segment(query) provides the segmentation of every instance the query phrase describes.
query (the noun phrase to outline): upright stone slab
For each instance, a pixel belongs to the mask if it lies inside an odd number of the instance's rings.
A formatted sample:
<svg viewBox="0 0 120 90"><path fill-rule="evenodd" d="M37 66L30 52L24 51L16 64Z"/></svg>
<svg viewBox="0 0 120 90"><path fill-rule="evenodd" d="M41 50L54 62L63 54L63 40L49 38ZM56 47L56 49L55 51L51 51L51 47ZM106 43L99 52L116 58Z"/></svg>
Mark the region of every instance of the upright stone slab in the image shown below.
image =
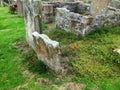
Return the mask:
<svg viewBox="0 0 120 90"><path fill-rule="evenodd" d="M32 48L34 48L33 37L32 38L32 33L36 31L36 32L41 33L42 33L42 28L41 30L42 26L42 21L41 16L42 18L41 11L41 1L37 0L23 0L23 5L24 15L26 27L26 35L27 41Z"/></svg>
<svg viewBox="0 0 120 90"><path fill-rule="evenodd" d="M21 17L23 17L23 2L22 1L24 0L17 0L17 7L18 15Z"/></svg>
<svg viewBox="0 0 120 90"><path fill-rule="evenodd" d="M93 16L100 15L104 14L108 5L109 5L109 0L93 0L91 6L91 13Z"/></svg>
<svg viewBox="0 0 120 90"><path fill-rule="evenodd" d="M39 0L23 0L23 5L24 15L26 27L26 35L27 41L30 47L31 46L33 48L37 55L38 59L44 62L44 64L45 64L50 68L56 72L59 73L62 71L62 68L60 60L60 52L59 43L55 41L53 41L46 35L40 33L42 33L41 29L42 23L42 16L41 9L42 11L41 1Z"/></svg>

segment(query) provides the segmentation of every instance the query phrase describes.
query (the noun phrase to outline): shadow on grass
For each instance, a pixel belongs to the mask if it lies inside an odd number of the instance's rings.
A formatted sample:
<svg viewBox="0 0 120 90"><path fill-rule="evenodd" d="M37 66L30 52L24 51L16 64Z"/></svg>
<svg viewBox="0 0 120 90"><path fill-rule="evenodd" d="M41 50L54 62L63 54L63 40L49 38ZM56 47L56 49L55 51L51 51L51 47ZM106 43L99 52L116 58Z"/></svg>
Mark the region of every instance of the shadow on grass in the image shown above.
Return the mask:
<svg viewBox="0 0 120 90"><path fill-rule="evenodd" d="M86 36L86 38L90 38L90 39L94 38L94 39L98 37L98 38L103 36L100 35L106 35L110 34L114 35L112 34L119 35L120 35L120 27L118 26L114 27L106 26L105 27L101 27L97 28L95 32L93 32Z"/></svg>
<svg viewBox="0 0 120 90"><path fill-rule="evenodd" d="M48 68L47 67L42 61L38 60L36 55L34 51L31 50L23 56L24 58L23 63L27 65L27 67L30 71L34 73L45 74L48 72Z"/></svg>
<svg viewBox="0 0 120 90"><path fill-rule="evenodd" d="M14 48L17 49L20 55L20 56L22 59L23 64L32 72L42 74L40 73L44 74L48 72L48 70L45 64L43 63L39 60L38 59L34 51L31 49L30 48L26 41L21 39L22 40L18 40L16 43L15 41Z"/></svg>

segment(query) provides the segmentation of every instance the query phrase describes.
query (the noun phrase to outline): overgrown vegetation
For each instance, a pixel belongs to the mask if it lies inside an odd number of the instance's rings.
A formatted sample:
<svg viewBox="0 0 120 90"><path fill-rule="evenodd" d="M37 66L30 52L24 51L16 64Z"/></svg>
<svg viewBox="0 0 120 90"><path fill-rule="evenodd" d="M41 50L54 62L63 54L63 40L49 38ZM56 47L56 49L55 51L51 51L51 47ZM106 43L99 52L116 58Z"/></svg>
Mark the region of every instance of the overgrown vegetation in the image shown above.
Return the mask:
<svg viewBox="0 0 120 90"><path fill-rule="evenodd" d="M95 32L91 34L86 36L85 38L81 38L71 33L56 29L47 32L47 28L49 28L49 24L48 26L44 24L42 28L43 28L43 30L48 36L54 40L59 41L60 43L62 54L63 59L68 63L70 71L67 75L64 76L60 75L56 75L45 66L42 62L38 61L34 51L31 50L25 41L25 27L24 23L23 18L20 18L16 15L12 15L8 13L7 8L0 8L0 62L0 90L8 90L19 89L30 90L28 89L37 90L56 90L56 87L60 88L59 87L69 82L84 84L84 90L120 90L120 55L112 50L119 48L120 48L120 27L108 27L98 28Z"/></svg>

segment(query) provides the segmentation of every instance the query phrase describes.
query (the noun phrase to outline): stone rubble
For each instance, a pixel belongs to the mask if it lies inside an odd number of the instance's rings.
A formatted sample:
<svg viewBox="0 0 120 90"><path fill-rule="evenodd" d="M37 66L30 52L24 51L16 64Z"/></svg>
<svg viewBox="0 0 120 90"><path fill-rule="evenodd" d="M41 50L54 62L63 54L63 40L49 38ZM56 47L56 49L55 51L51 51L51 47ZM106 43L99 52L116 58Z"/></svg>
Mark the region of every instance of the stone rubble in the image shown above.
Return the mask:
<svg viewBox="0 0 120 90"><path fill-rule="evenodd" d="M119 55L120 53L120 49L115 49L114 51L118 53Z"/></svg>

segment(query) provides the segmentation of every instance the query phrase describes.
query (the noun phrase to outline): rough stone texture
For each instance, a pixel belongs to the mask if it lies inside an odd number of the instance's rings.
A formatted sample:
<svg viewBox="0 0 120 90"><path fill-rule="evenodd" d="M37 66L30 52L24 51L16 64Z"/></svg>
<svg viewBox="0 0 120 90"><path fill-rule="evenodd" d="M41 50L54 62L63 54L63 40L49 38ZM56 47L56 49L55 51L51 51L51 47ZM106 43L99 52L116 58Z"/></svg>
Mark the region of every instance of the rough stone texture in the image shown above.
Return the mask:
<svg viewBox="0 0 120 90"><path fill-rule="evenodd" d="M57 8L56 24L56 27L62 29L66 31L71 32L77 35L86 36L84 35L91 33L89 32L95 31L97 27L101 27L109 25L109 26L113 26L120 25L120 10L115 8L109 7L106 9L106 13L102 15L96 15L95 17L91 16L86 16L79 14L71 12L65 8ZM110 14L107 12L110 10L111 10L115 13Z"/></svg>
<svg viewBox="0 0 120 90"><path fill-rule="evenodd" d="M85 5L84 3L80 2L66 2L68 3L62 2L52 2L48 3L44 2L41 4L45 5L43 4L49 4L53 6L53 15L56 15L56 8L63 8L61 7L66 8L69 10L71 11L69 12L73 12L78 13L80 14L83 13L87 14L91 12L90 11L89 8L90 10L90 5Z"/></svg>
<svg viewBox="0 0 120 90"><path fill-rule="evenodd" d="M120 0L111 0L110 6L111 5L112 7L119 8L120 10Z"/></svg>
<svg viewBox="0 0 120 90"><path fill-rule="evenodd" d="M53 21L53 5L49 4L44 4L42 5L43 11L42 9L43 21L45 23L52 23Z"/></svg>
<svg viewBox="0 0 120 90"><path fill-rule="evenodd" d="M23 5L24 15L26 27L26 37L29 44L32 48L34 48L33 44L34 46L33 42L32 33L36 31L39 33L42 33L41 28L42 23L41 22L41 5L39 1L34 1L34 2L31 0L23 0Z"/></svg>
<svg viewBox="0 0 120 90"><path fill-rule="evenodd" d="M77 8L77 13L87 15L91 14L90 13L90 5L87 5L83 3L78 3Z"/></svg>
<svg viewBox="0 0 120 90"><path fill-rule="evenodd" d="M91 6L91 14L94 16L104 14L104 13L106 10L106 9L109 4L109 0L93 0Z"/></svg>
<svg viewBox="0 0 120 90"><path fill-rule="evenodd" d="M120 53L120 49L115 49L114 51L118 53L119 55Z"/></svg>
<svg viewBox="0 0 120 90"><path fill-rule="evenodd" d="M27 41L30 47L32 47L36 53L38 57L38 59L44 62L47 66L53 70L58 73L59 72L62 70L60 60L59 53L60 55L59 43L55 41L50 40L46 35L42 34L39 33L43 33L41 31L42 14L41 11L42 7L41 5L41 1L37 0L38 1L34 0L24 0L23 3L24 16L25 20L26 28L26 35Z"/></svg>
<svg viewBox="0 0 120 90"><path fill-rule="evenodd" d="M35 52L36 52L39 59L41 60L53 70L57 71L58 72L62 72L60 71L58 70L62 70L62 68L60 62L60 52L59 43L55 41L52 41L51 38L50 40L48 36L44 34L40 34L36 32L34 32L33 35L34 39L33 39L35 46Z"/></svg>
<svg viewBox="0 0 120 90"><path fill-rule="evenodd" d="M22 0L17 0L17 7L18 15L21 17L25 16L23 14L23 4Z"/></svg>
<svg viewBox="0 0 120 90"><path fill-rule="evenodd" d="M59 28L63 29L63 30L71 32L77 35L82 35L83 36L89 31L88 27L89 29L88 25L90 25L92 23L93 19L93 17L89 16L83 16L79 14L71 12L65 8L57 8L56 24L56 27Z"/></svg>

